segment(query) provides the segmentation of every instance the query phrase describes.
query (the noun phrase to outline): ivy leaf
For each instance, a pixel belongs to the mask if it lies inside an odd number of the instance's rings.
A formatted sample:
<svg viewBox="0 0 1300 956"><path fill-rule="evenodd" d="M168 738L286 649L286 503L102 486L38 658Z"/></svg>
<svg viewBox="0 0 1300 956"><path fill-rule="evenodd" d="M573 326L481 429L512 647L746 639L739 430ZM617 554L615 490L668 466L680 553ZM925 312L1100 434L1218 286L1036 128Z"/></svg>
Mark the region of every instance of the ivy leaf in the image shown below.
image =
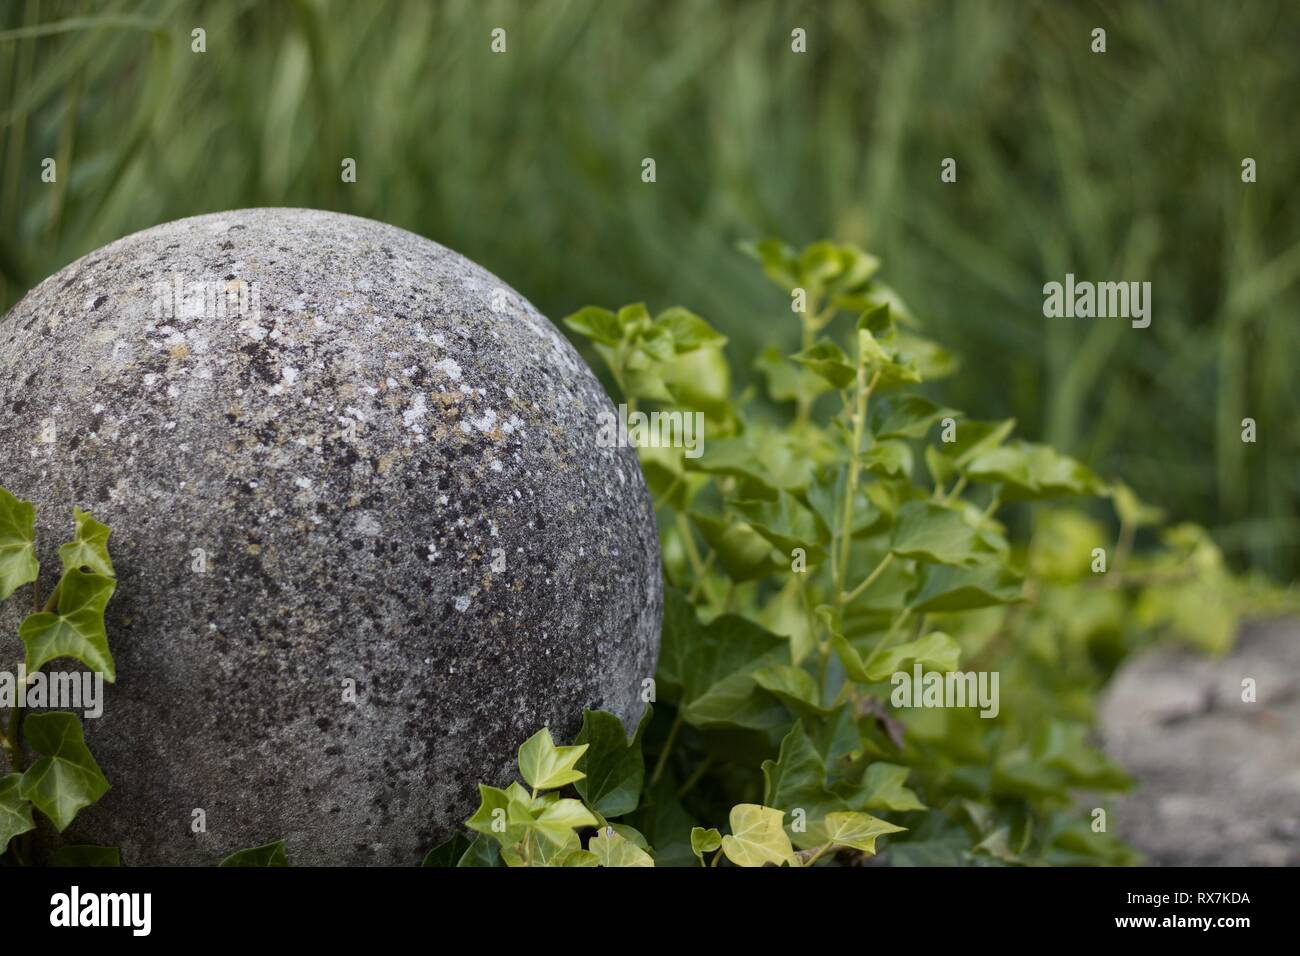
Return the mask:
<svg viewBox="0 0 1300 956"><path fill-rule="evenodd" d="M927 501L909 501L899 509L891 533L890 548L898 556L922 561L956 565L971 564L982 557L981 551L988 551L980 545L977 530L966 522L958 511Z"/></svg>
<svg viewBox="0 0 1300 956"><path fill-rule="evenodd" d="M726 344L727 338L718 332L702 318L686 309L679 307L674 307L663 311L655 319L656 326L665 329L669 334L676 353L681 354L703 347L717 348Z"/></svg>
<svg viewBox="0 0 1300 956"><path fill-rule="evenodd" d="M879 440L869 449L860 455L860 460L867 469L875 474L889 476L901 475L910 478L912 474L914 458L911 446L902 441L894 440Z"/></svg>
<svg viewBox="0 0 1300 956"><path fill-rule="evenodd" d="M518 754L518 765L524 780L535 790L555 789L582 779L584 775L575 769L577 762L587 750L587 745L556 747L548 728L544 727L519 747Z"/></svg>
<svg viewBox="0 0 1300 956"><path fill-rule="evenodd" d="M830 339L822 339L812 346L790 356L793 360L824 379L836 389L843 389L853 382L857 375L857 370L841 347Z"/></svg>
<svg viewBox="0 0 1300 956"><path fill-rule="evenodd" d="M115 579L104 574L83 572L76 567L64 572L60 583L56 611L43 611L28 616L20 625L19 634L26 646L26 669L32 674L49 661L63 657L74 658L93 671L103 673L106 681L115 682L115 666L108 645L104 622L104 610L116 587Z"/></svg>
<svg viewBox="0 0 1300 956"><path fill-rule="evenodd" d="M700 624L692 607L678 591L670 589L666 595L663 637L657 678L664 693L677 702L684 722L697 727L735 726L762 729L782 725L786 720L784 709L763 694L753 679L754 671L772 665L790 662L788 641L737 615L722 615L705 627Z"/></svg>
<svg viewBox="0 0 1300 956"><path fill-rule="evenodd" d="M31 503L17 499L5 489L0 488L0 601L7 599L18 587L36 580L39 572L39 565L35 555L34 534L35 511Z"/></svg>
<svg viewBox="0 0 1300 956"><path fill-rule="evenodd" d="M932 381L948 377L956 373L960 366L958 358L953 352L926 338L900 331L895 338L894 345L896 353L917 376L919 380Z"/></svg>
<svg viewBox="0 0 1300 956"><path fill-rule="evenodd" d="M1077 461L1045 445L1020 441L984 451L971 458L965 472L972 480L1002 483L1002 498L1008 501L1097 494L1102 490L1102 482L1093 472Z"/></svg>
<svg viewBox="0 0 1300 956"><path fill-rule="evenodd" d="M1164 521L1166 515L1162 509L1143 503L1129 486L1121 482L1114 482L1111 487L1111 496L1116 512L1122 523L1134 528L1157 525Z"/></svg>
<svg viewBox="0 0 1300 956"><path fill-rule="evenodd" d="M1016 424L1015 418L997 421L962 421L956 424L954 441L932 447L958 469L963 468L974 457L1001 444L1014 429Z"/></svg>
<svg viewBox="0 0 1300 956"><path fill-rule="evenodd" d="M110 847L89 845L70 845L57 848L51 855L51 865L57 867L122 867L120 848Z"/></svg>
<svg viewBox="0 0 1300 956"><path fill-rule="evenodd" d="M573 785L586 804L604 817L620 816L634 811L638 805L645 771L642 749L643 732L650 722L651 708L647 707L631 739L626 739L622 722L618 717L603 711L584 710L583 724L574 743L588 747L576 766L585 776Z"/></svg>
<svg viewBox="0 0 1300 956"><path fill-rule="evenodd" d="M4 852L12 838L35 828L31 803L20 795L21 774L11 773L0 778L0 853Z"/></svg>
<svg viewBox="0 0 1300 956"><path fill-rule="evenodd" d="M828 786L826 761L800 722L796 724L782 742L778 760L764 762L765 803L792 815L799 810L807 821L804 831L791 831L792 843L802 849L811 849L831 842L827 822L836 814L854 814L882 827L877 833L893 832L899 828L861 812L866 809L905 811L925 808L913 792L904 785L908 772L908 768L886 763L872 764L859 782L842 781Z"/></svg>
<svg viewBox="0 0 1300 956"><path fill-rule="evenodd" d="M918 639L897 645L865 661L842 634L832 633L832 645L851 679L860 683L872 683L887 680L894 674L905 669L903 665L910 662L920 663L925 668L946 672L956 669L961 649L950 636L941 632L932 632Z"/></svg>
<svg viewBox="0 0 1300 956"><path fill-rule="evenodd" d="M1002 564L990 563L966 568L941 565L925 565L922 570L919 587L910 602L914 612L923 613L946 611L963 611L1023 601L1022 580Z"/></svg>
<svg viewBox="0 0 1300 956"><path fill-rule="evenodd" d="M877 837L887 834L904 831L906 828L894 825L865 813L855 812L836 812L827 815L823 824L828 842L838 846L846 846L874 855Z"/></svg>
<svg viewBox="0 0 1300 956"><path fill-rule="evenodd" d="M472 845L472 841L461 833L456 833L449 839L429 850L422 861L421 867L431 867L446 868L455 867Z"/></svg>
<svg viewBox="0 0 1300 956"><path fill-rule="evenodd" d="M597 818L578 800L567 797L556 801L545 807L532 821L530 826L555 845L563 845L577 828L598 826Z"/></svg>
<svg viewBox="0 0 1300 956"><path fill-rule="evenodd" d="M601 867L651 867L655 865L652 857L642 849L626 839L611 827L607 827L589 840L588 849L596 858Z"/></svg>
<svg viewBox="0 0 1300 956"><path fill-rule="evenodd" d="M844 800L827 787L825 760L816 748L801 722L797 722L782 741L777 761L767 760L761 765L765 783L764 803L790 815L800 810L807 821L819 821L831 812L849 809ZM820 846L826 842L813 827L803 832L793 831L794 842L802 848Z"/></svg>
<svg viewBox="0 0 1300 956"><path fill-rule="evenodd" d="M729 816L731 833L722 837L721 849L730 862L743 867L760 867L770 863L796 865L793 847L783 825L783 813L779 810L752 804L740 804L733 807Z"/></svg>
<svg viewBox="0 0 1300 956"><path fill-rule="evenodd" d="M75 506L74 511L75 532L73 541L61 546L59 553L65 571L87 568L93 572L110 577L116 577L110 557L107 543L111 531L109 527L97 521L87 512Z"/></svg>
<svg viewBox="0 0 1300 956"><path fill-rule="evenodd" d="M762 500L739 502L734 507L749 519L749 526L784 554L788 555L796 548L804 549L809 566L824 560L826 553L823 547L830 537L813 513L788 492L779 490L775 501Z"/></svg>
<svg viewBox="0 0 1300 956"><path fill-rule="evenodd" d="M502 865L500 846L489 834L479 833L474 838L464 853L454 865L458 868L483 868L498 867Z"/></svg>
<svg viewBox="0 0 1300 956"><path fill-rule="evenodd" d="M773 401L780 402L797 401L801 398L810 401L830 390L830 384L807 368L794 364L777 346L768 346L755 361L755 368L767 376L768 394Z"/></svg>
<svg viewBox="0 0 1300 956"><path fill-rule="evenodd" d="M110 786L85 745L81 724L75 715L64 711L28 714L23 726L23 734L28 745L41 756L23 774L19 789L21 797L28 800L52 821L59 832L65 830L81 809L94 803L108 791Z"/></svg>
<svg viewBox="0 0 1300 956"><path fill-rule="evenodd" d="M722 847L722 836L716 828L692 827L690 839L692 851L703 866L705 854L714 853Z"/></svg>
<svg viewBox="0 0 1300 956"><path fill-rule="evenodd" d="M819 702L819 695L815 678L803 668L792 665L778 665L758 669L752 674L756 683L799 715L812 717L825 716L831 712L831 708L823 708Z"/></svg>
<svg viewBox="0 0 1300 956"><path fill-rule="evenodd" d="M623 335L622 326L614 313L606 309L591 306L587 306L563 319L564 324L581 335L601 344L609 346L616 346L621 342Z"/></svg>
<svg viewBox="0 0 1300 956"><path fill-rule="evenodd" d="M757 242L745 242L740 244L740 249L761 263L765 275L776 284L788 292L801 284L799 259L797 255L789 246L774 238L768 238Z"/></svg>
<svg viewBox="0 0 1300 956"><path fill-rule="evenodd" d="M465 822L471 830L495 840L501 845L512 845L521 841L524 835L524 828L513 824L508 813L512 803L518 802L509 792L479 783L480 804L474 814ZM531 822L530 814L527 822Z"/></svg>
<svg viewBox="0 0 1300 956"><path fill-rule="evenodd" d="M927 809L914 792L904 784L911 770L907 767L878 760L868 766L862 778L852 789L852 796L845 796L849 804L872 810L903 812Z"/></svg>
<svg viewBox="0 0 1300 956"><path fill-rule="evenodd" d="M898 397L880 405L876 413L872 431L878 440L895 439L913 439L925 437L936 422L944 418L959 419L960 413L953 409L941 406L921 395L907 395Z"/></svg>
<svg viewBox="0 0 1300 956"><path fill-rule="evenodd" d="M220 867L248 867L257 868L288 867L283 839L267 844L237 851L226 858L220 863Z"/></svg>

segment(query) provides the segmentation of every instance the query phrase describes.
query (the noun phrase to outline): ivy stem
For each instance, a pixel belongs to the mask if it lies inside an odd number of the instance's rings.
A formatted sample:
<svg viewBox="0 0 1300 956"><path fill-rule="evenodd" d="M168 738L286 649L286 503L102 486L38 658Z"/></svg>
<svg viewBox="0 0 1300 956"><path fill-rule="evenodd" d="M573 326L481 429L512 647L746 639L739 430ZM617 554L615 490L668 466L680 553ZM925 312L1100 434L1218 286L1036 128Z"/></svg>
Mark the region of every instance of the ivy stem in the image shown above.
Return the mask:
<svg viewBox="0 0 1300 956"><path fill-rule="evenodd" d="M850 592L842 596L841 604L849 604L869 588L892 562L895 554L891 551L885 555L872 572L855 588Z"/></svg>
<svg viewBox="0 0 1300 956"><path fill-rule="evenodd" d="M912 613L912 607L906 607L893 622L889 629L877 643L863 662L863 668L868 667L906 622Z"/></svg>
<svg viewBox="0 0 1300 956"><path fill-rule="evenodd" d="M695 543L689 521L684 513L678 512L675 517L678 530L683 542L683 546L691 565L697 575L702 575L704 569L703 562Z"/></svg>
<svg viewBox="0 0 1300 956"><path fill-rule="evenodd" d="M840 558L837 568L838 580L834 583L837 605L842 606L845 602L842 589L851 553L853 503L861 472L861 463L859 457L866 428L866 414L868 399L880 378L878 370L867 383L864 359L860 349L857 365L857 391L853 416L853 429L850 452L848 477L846 481L843 516L841 521Z"/></svg>
<svg viewBox="0 0 1300 956"><path fill-rule="evenodd" d="M22 709L15 704L10 712L7 732L0 736L3 742L3 748L9 761L11 772L20 773L24 771L22 749L20 743L20 735L22 716Z"/></svg>
<svg viewBox="0 0 1300 956"><path fill-rule="evenodd" d="M818 848L802 865L806 868L812 867L814 863L832 847L833 843L829 842Z"/></svg>
<svg viewBox="0 0 1300 956"><path fill-rule="evenodd" d="M660 753L650 780L650 786L656 784L662 775L677 735L684 721L681 710L679 709L671 726L668 736Z"/></svg>
<svg viewBox="0 0 1300 956"><path fill-rule="evenodd" d="M700 763L679 789L676 796L680 799L689 792L703 777L706 772L711 766L712 760L711 756L706 756Z"/></svg>

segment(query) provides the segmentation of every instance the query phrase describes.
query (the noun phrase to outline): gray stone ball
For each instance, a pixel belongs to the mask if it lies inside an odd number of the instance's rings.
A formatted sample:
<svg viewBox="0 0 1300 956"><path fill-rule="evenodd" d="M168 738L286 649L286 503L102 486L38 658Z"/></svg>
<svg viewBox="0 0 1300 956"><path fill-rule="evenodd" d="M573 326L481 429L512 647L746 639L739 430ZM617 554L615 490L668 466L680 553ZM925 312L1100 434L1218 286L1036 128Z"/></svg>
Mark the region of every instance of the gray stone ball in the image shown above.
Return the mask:
<svg viewBox="0 0 1300 956"><path fill-rule="evenodd" d="M611 710L630 728L643 712L642 682L654 674L662 609L660 557L653 508L633 449L597 446L598 416L613 406L580 355L530 303L483 268L432 241L378 222L319 210L255 209L185 218L117 240L46 279L0 320L0 485L35 503L43 591L57 583L57 546L71 536L74 504L109 525L119 585L106 617L118 674L100 718L85 721L87 742L113 787L64 834L69 841L121 846L127 864L213 864L235 850L283 838L291 864L414 864L474 811L479 781L503 785L513 778L517 745L545 724L560 742L576 734L584 707ZM0 608L0 648L10 668L23 654L16 633L26 589Z"/></svg>

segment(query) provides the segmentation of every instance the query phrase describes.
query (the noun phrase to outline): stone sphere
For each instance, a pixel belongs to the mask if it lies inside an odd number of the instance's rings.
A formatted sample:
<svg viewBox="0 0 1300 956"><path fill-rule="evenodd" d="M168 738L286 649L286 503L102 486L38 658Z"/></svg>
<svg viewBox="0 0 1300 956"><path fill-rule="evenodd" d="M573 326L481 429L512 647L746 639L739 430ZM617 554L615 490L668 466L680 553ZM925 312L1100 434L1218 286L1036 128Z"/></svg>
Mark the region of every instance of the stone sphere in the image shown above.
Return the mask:
<svg viewBox="0 0 1300 956"><path fill-rule="evenodd" d="M35 288L0 321L0 485L35 504L44 594L58 581L57 546L71 537L74 504L113 527L110 543L119 583L106 617L117 673L100 718L85 720L87 742L113 787L63 835L72 841L121 846L127 864L213 864L234 851L283 838L291 864L414 864L475 810L479 781L502 785L512 779L517 745L545 724L559 742L574 736L584 707L611 710L630 728L643 712L642 682L654 674L662 609L660 557L653 509L634 450L598 445L599 417L614 410L597 379L565 338L517 292L458 253L402 229L347 215L299 209L254 209L186 218L128 236L76 261ZM16 634L26 588L0 608L0 649L11 668L23 653Z"/></svg>

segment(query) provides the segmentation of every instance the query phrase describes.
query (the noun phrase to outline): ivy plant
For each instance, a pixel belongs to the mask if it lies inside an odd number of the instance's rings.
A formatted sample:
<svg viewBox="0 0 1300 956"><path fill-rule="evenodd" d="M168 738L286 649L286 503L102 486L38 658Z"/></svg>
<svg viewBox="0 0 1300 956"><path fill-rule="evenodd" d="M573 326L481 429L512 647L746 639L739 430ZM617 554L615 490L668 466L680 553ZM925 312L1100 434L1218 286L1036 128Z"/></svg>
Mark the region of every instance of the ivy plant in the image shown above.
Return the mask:
<svg viewBox="0 0 1300 956"><path fill-rule="evenodd" d="M482 789L470 832L429 853L429 865L854 865L878 855L893 865L1124 864L1136 858L1104 823L1110 796L1132 783L1095 744L1096 695L1123 658L1155 641L1176 636L1212 653L1226 650L1243 612L1295 603L1265 583L1232 575L1208 532L1190 524L1173 524L1120 481L1107 481L1068 454L1015 436L1015 421L974 419L945 404L933 384L959 371L958 358L923 335L922 322L880 277L880 260L851 245L819 241L799 251L772 239L744 247L786 299L800 347L787 354L773 346L759 355L754 369L762 386L735 394L723 336L687 309L585 308L564 320L606 363L622 402L706 415L704 453L690 457L676 447L638 448L659 520L668 589L654 707L629 743L612 715L588 713L574 748L556 747L545 730L520 749L522 784ZM919 706L893 696L900 676L997 675L999 707ZM558 768L539 779L537 765Z"/></svg>
<svg viewBox="0 0 1300 956"><path fill-rule="evenodd" d="M62 659L76 661L114 683L116 674L104 623L105 609L117 585L108 545L110 529L76 507L73 537L58 550L62 568L58 583L45 601L40 592L33 505L0 488L0 601L29 586L32 612L25 617L17 631L25 647L24 671L30 676L51 662ZM0 737L6 768L0 779L0 864L36 863L31 838L38 825L38 812L59 834L66 830L81 810L99 800L110 787L85 743L80 717L72 713L57 711L25 714L16 699L9 709ZM53 848L44 862L59 865L116 865L121 862L115 848L68 845Z"/></svg>

